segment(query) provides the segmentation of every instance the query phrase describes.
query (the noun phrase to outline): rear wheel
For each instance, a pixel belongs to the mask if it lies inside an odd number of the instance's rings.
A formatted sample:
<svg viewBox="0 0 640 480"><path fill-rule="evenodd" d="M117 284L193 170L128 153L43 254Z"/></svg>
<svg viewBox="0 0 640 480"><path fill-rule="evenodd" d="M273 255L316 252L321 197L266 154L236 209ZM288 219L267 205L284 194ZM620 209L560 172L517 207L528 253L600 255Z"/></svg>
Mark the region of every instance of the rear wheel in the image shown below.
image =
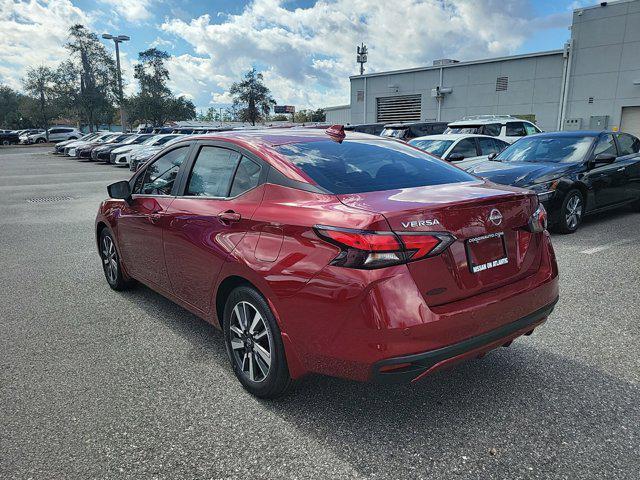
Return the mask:
<svg viewBox="0 0 640 480"><path fill-rule="evenodd" d="M3 140L2 143L2 145L6 146L10 145L10 141L8 140Z"/></svg>
<svg viewBox="0 0 640 480"><path fill-rule="evenodd" d="M122 272L121 263L115 244L115 242L110 232L105 227L100 234L100 255L106 280L111 288L118 291L128 289L133 282L125 280Z"/></svg>
<svg viewBox="0 0 640 480"><path fill-rule="evenodd" d="M556 219L555 225L557 230L561 233L566 234L574 233L581 224L584 213L584 198L582 194L579 190L571 190L566 195Z"/></svg>
<svg viewBox="0 0 640 480"><path fill-rule="evenodd" d="M276 398L285 394L292 382L289 374L280 331L274 316L262 295L252 287L242 286L233 290L225 304L223 323L226 347L235 375L247 391L260 398Z"/></svg>

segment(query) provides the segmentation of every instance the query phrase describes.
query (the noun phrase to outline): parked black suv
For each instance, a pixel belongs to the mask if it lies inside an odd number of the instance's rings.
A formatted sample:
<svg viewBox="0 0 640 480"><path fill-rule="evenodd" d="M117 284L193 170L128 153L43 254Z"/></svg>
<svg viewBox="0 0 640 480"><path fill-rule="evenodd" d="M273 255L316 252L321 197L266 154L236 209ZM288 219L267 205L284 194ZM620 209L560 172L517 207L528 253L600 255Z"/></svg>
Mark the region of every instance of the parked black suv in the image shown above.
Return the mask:
<svg viewBox="0 0 640 480"><path fill-rule="evenodd" d="M413 138L429 135L440 134L446 130L448 124L445 122L407 122L401 123L386 124L379 136L396 138L402 140L407 141Z"/></svg>
<svg viewBox="0 0 640 480"><path fill-rule="evenodd" d="M352 131L374 135L379 136L385 127L385 123L373 123L369 124L363 124L345 125L344 128L345 131Z"/></svg>

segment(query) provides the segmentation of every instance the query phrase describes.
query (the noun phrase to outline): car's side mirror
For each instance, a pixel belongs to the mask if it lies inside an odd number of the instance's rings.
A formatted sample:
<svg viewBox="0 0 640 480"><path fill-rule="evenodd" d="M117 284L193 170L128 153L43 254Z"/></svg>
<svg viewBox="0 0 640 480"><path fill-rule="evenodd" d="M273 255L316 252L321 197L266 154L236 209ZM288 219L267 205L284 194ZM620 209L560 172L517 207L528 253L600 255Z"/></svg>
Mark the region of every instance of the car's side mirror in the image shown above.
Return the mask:
<svg viewBox="0 0 640 480"><path fill-rule="evenodd" d="M616 156L612 154L606 153L602 153L597 155L596 155L592 161L588 163L590 163L590 167L593 168L599 165L606 165L615 162L616 158Z"/></svg>
<svg viewBox="0 0 640 480"><path fill-rule="evenodd" d="M464 160L465 156L459 153L451 153L446 159L449 161L459 161Z"/></svg>
<svg viewBox="0 0 640 480"><path fill-rule="evenodd" d="M496 158L497 154L496 152L493 152L488 155L488 160L494 160L492 159Z"/></svg>
<svg viewBox="0 0 640 480"><path fill-rule="evenodd" d="M120 181L112 184L108 185L107 190L110 197L114 199L122 199L128 202L131 197L131 190L130 185L128 181Z"/></svg>

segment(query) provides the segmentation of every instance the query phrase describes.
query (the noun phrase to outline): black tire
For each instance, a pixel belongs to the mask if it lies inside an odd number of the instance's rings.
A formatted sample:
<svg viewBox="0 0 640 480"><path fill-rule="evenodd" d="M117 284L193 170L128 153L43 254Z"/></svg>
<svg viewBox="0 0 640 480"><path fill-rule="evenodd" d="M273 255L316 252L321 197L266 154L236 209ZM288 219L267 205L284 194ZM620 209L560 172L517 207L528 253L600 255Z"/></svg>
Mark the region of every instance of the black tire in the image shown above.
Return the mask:
<svg viewBox="0 0 640 480"><path fill-rule="evenodd" d="M585 203L583 194L578 189L573 189L566 194L561 207L555 216L553 224L554 224L554 228L558 233L569 234L576 232L581 224L584 214Z"/></svg>
<svg viewBox="0 0 640 480"><path fill-rule="evenodd" d="M3 140L2 143L2 145L7 146L8 146L12 143L8 140Z"/></svg>
<svg viewBox="0 0 640 480"><path fill-rule="evenodd" d="M36 143L45 143L46 141L46 139L44 138L38 138L36 141Z"/></svg>
<svg viewBox="0 0 640 480"><path fill-rule="evenodd" d="M235 375L246 390L253 395L260 398L271 399L283 396L291 386L292 382L289 372L280 331L275 318L263 296L253 288L246 285L234 289L226 300L223 318L223 326L226 349ZM266 349L268 354L269 364L264 361ZM261 317L252 325L257 317L256 312Z"/></svg>
<svg viewBox="0 0 640 480"><path fill-rule="evenodd" d="M120 291L130 288L133 283L131 280L126 280L123 276L120 257L115 245L115 241L110 231L105 227L100 234L99 250L106 281L113 290Z"/></svg>

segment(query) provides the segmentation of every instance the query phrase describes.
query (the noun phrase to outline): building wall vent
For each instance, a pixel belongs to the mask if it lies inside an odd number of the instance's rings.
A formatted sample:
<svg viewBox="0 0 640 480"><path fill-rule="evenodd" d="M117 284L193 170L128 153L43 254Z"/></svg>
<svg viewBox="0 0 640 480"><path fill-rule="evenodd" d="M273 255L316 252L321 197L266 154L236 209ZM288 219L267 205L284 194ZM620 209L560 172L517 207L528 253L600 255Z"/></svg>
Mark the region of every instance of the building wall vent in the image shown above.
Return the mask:
<svg viewBox="0 0 640 480"><path fill-rule="evenodd" d="M588 102L589 104L593 104L594 102L594 97L588 97Z"/></svg>
<svg viewBox="0 0 640 480"><path fill-rule="evenodd" d="M419 121L421 117L421 94L415 95L406 95L387 97L379 97L376 99L377 103L377 122L386 122Z"/></svg>
<svg viewBox="0 0 640 480"><path fill-rule="evenodd" d="M502 77L497 77L496 84L496 91L498 92L503 91L507 91L508 87L508 77L506 76L500 76Z"/></svg>

